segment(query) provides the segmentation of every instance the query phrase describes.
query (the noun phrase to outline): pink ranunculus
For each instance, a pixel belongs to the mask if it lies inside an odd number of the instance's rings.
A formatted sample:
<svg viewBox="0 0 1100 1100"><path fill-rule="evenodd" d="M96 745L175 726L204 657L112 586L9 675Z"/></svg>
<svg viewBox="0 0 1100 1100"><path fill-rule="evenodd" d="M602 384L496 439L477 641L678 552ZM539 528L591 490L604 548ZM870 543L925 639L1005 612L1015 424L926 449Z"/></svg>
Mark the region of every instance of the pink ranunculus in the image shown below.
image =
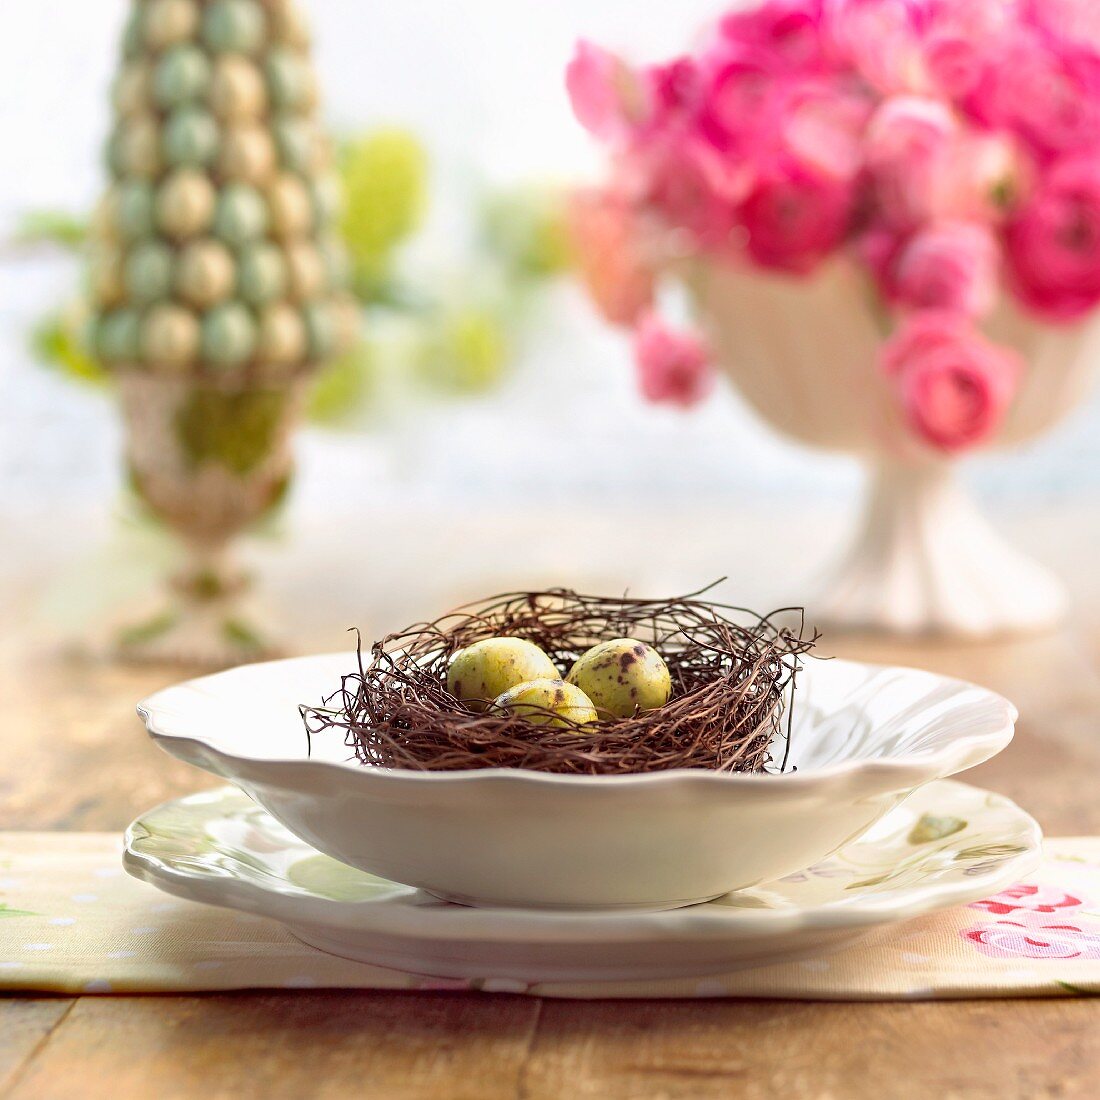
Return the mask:
<svg viewBox="0 0 1100 1100"><path fill-rule="evenodd" d="M950 205L956 190L956 150L959 133L958 121L948 105L938 99L906 95L886 99L870 120L866 133L865 160L873 185L875 210L884 221L903 226L917 225L940 214Z"/></svg>
<svg viewBox="0 0 1100 1100"><path fill-rule="evenodd" d="M1079 959L1084 960L1100 959L1100 933L1084 929L1077 925L1056 923L1041 925L1005 920L985 924L961 931L962 937L973 945L983 954L996 958L1021 958L1055 960Z"/></svg>
<svg viewBox="0 0 1100 1100"><path fill-rule="evenodd" d="M829 49L838 61L852 67L875 89L886 94L924 91L927 82L921 49L921 37L928 18L928 0L824 0L822 22Z"/></svg>
<svg viewBox="0 0 1100 1100"><path fill-rule="evenodd" d="M739 219L746 235L746 249L754 261L763 267L798 274L809 273L844 241L850 232L856 209L857 189L855 181L827 177L795 162L779 161L761 173L752 191L740 208Z"/></svg>
<svg viewBox="0 0 1100 1100"><path fill-rule="evenodd" d="M752 154L773 94L779 84L777 76L766 54L760 49L739 46L721 52L709 60L703 86L698 122L699 134L716 149L729 157L744 157Z"/></svg>
<svg viewBox="0 0 1100 1100"><path fill-rule="evenodd" d="M643 394L649 401L674 404L686 408L695 405L709 394L713 383L713 374L708 349L701 339L692 333L670 327L657 314L649 313L642 318L636 330L634 349L640 387Z"/></svg>
<svg viewBox="0 0 1100 1100"><path fill-rule="evenodd" d="M980 80L965 100L965 110L983 126L1012 131L1028 144L1040 158L1051 159L1100 147L1100 55L1091 48L1019 26L984 69Z"/></svg>
<svg viewBox="0 0 1100 1100"><path fill-rule="evenodd" d="M612 324L632 327L653 303L655 288L655 273L647 255L639 218L629 200L616 191L591 189L575 192L570 202L568 223L573 251L581 279L601 315Z"/></svg>
<svg viewBox="0 0 1100 1100"><path fill-rule="evenodd" d="M908 308L946 310L976 317L984 316L992 309L996 296L999 255L997 242L993 234L985 225L961 222L947 222L933 225L914 234L896 255L886 287L887 295L892 301Z"/></svg>
<svg viewBox="0 0 1100 1100"><path fill-rule="evenodd" d="M1024 911L1041 914L1053 914L1060 910L1080 908L1083 903L1081 899L1058 888L1049 886L1023 883L1010 887L991 897L970 903L969 907L1000 916L1019 911Z"/></svg>
<svg viewBox="0 0 1100 1100"><path fill-rule="evenodd" d="M1075 321L1100 303L1100 161L1083 157L1060 163L1040 175L1027 202L1006 225L1005 236L1010 284L1021 302L1051 321Z"/></svg>
<svg viewBox="0 0 1100 1100"><path fill-rule="evenodd" d="M823 0L767 0L756 7L732 12L723 17L719 24L720 40L762 49L778 67L803 73L821 67L826 59L821 28Z"/></svg>
<svg viewBox="0 0 1100 1100"><path fill-rule="evenodd" d="M1002 0L941 0L933 4L921 44L924 66L930 88L952 100L963 101L978 85L1017 18L1012 4Z"/></svg>
<svg viewBox="0 0 1100 1100"><path fill-rule="evenodd" d="M652 111L648 87L638 74L617 56L587 41L582 40L577 43L574 55L566 70L566 85L574 112L579 122L594 135L605 140L620 140L647 119Z"/></svg>
<svg viewBox="0 0 1100 1100"><path fill-rule="evenodd" d="M857 90L823 80L790 81L781 95L775 97L773 120L767 124L781 144L781 155L788 155L799 163L825 176L843 180L853 180L863 167L863 136L873 108L870 98Z"/></svg>
<svg viewBox="0 0 1100 1100"><path fill-rule="evenodd" d="M932 447L947 452L959 451L989 438L1001 424L1023 366L1014 354L993 344L976 332L967 318L951 313L932 311L913 314L883 348L881 365L897 388L906 420L921 439Z"/></svg>

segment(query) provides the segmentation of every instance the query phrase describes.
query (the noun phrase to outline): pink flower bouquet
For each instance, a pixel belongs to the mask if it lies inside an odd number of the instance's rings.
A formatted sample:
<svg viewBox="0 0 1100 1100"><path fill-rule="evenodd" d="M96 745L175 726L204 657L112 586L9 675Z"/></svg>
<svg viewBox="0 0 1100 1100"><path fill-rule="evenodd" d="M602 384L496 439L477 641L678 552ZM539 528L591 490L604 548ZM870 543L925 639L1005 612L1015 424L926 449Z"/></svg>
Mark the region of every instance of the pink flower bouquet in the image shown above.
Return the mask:
<svg viewBox="0 0 1100 1100"><path fill-rule="evenodd" d="M1079 321L1100 303L1100 4L1095 0L769 0L721 17L696 50L661 64L638 68L590 43L581 42L567 72L567 85L578 120L614 152L614 180L602 195L584 195L576 228L587 283L613 323L644 326L637 341L646 395L684 403L706 393L697 347L692 355L659 353L651 299L662 250L639 242L661 240L671 252L804 278L841 251L861 266L895 329L881 350L880 365L912 430L928 447L952 453L988 439L1000 425L1022 372L1017 356L982 335L982 326L1003 293L1034 318L1057 325Z"/></svg>

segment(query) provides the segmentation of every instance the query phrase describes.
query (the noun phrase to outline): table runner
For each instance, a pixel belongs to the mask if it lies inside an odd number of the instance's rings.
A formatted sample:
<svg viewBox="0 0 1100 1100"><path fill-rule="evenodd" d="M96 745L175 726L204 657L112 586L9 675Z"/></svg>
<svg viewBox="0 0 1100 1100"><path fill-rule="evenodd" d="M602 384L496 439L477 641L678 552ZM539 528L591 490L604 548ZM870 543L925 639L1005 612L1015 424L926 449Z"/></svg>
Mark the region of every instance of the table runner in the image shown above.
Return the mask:
<svg viewBox="0 0 1100 1100"><path fill-rule="evenodd" d="M333 957L303 945L275 921L173 898L127 876L120 865L121 839L115 834L86 833L0 833L0 990L81 994L195 992L260 988L369 988L403 990L473 990L564 997L756 997L835 1000L869 1000L1100 994L1100 837L1047 840L1043 865L1025 881L990 898L873 932L854 946L820 957L695 979L598 983L525 983L499 979L456 981L406 974Z"/></svg>

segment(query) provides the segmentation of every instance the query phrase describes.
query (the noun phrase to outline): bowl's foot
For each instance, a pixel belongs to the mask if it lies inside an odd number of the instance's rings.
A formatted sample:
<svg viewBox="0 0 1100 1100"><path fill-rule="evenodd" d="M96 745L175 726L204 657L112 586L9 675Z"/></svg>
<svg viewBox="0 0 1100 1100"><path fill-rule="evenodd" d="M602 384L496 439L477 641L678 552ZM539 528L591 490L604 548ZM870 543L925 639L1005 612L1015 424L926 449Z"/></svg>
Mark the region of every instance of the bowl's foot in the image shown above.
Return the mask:
<svg viewBox="0 0 1100 1100"><path fill-rule="evenodd" d="M881 467L873 481L871 494L856 541L839 565L818 585L816 598L809 601L810 618L818 626L881 630L902 634L942 634L974 638L1049 630L1067 615L1067 595L1062 585L1051 573L1007 544L984 518L954 480L947 465Z"/></svg>

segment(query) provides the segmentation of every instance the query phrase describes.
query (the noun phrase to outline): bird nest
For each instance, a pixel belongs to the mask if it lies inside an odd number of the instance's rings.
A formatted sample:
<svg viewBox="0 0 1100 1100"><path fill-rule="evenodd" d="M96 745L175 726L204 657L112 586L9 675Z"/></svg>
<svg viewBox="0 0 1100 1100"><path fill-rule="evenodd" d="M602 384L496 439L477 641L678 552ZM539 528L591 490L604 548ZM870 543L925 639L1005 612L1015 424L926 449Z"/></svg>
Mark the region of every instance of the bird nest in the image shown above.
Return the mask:
<svg viewBox="0 0 1100 1100"><path fill-rule="evenodd" d="M796 613L797 630L780 625L789 610L762 616L694 596L662 600L593 597L562 589L502 595L388 636L372 646L370 664L365 664L360 644L358 668L343 677L340 688L321 706L301 707L309 738L339 730L362 765L423 771L454 771L504 767L571 775L637 774L679 768L748 773L787 769L794 687L801 657L812 648L817 637L805 638L804 617ZM476 710L447 691L447 667L454 653L475 642L496 635L529 640L547 653L563 674L592 645L614 638L635 637L657 648L670 670L672 690L668 704L652 711L580 725L559 718L558 724L537 724L522 715ZM773 748L782 737L785 746L777 768Z"/></svg>

